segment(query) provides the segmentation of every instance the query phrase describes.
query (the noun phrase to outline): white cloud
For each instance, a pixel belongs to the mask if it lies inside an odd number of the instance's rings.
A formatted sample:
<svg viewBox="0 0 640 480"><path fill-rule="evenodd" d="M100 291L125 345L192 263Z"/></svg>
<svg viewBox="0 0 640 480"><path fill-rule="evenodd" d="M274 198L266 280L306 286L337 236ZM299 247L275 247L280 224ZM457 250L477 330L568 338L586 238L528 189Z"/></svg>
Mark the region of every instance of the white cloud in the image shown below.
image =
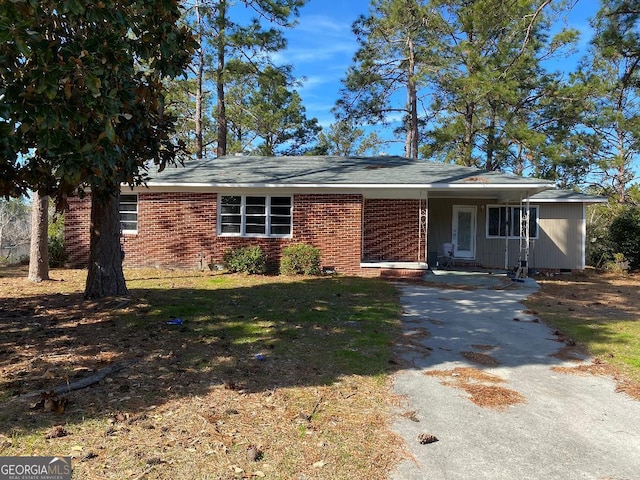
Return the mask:
<svg viewBox="0 0 640 480"><path fill-rule="evenodd" d="M324 15L313 15L303 15L296 26L294 30L307 33L311 33L334 34L339 36L344 34L351 35L351 22L338 21L331 17Z"/></svg>

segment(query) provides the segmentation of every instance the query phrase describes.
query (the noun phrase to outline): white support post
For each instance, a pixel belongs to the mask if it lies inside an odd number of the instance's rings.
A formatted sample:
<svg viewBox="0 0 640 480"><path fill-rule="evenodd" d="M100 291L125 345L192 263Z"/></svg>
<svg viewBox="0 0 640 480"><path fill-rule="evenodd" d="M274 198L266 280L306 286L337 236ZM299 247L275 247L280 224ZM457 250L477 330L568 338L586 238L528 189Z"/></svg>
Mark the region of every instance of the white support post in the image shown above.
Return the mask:
<svg viewBox="0 0 640 480"><path fill-rule="evenodd" d="M418 244L417 261L420 263L427 263L428 259L428 193L424 192L425 197L423 200L423 192L420 192L419 203L419 235Z"/></svg>
<svg viewBox="0 0 640 480"><path fill-rule="evenodd" d="M505 248L504 252L505 260L504 268L508 271L509 269L509 228L511 228L510 221L508 216L509 212L509 204L510 203L506 202L505 209L507 216L507 221L505 239Z"/></svg>

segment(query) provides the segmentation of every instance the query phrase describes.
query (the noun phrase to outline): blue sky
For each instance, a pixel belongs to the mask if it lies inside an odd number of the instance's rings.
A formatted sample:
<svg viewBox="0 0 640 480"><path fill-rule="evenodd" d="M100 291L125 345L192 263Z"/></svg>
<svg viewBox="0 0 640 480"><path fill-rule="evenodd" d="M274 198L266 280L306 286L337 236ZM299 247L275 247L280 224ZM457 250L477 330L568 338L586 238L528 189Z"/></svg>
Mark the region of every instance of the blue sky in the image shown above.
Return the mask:
<svg viewBox="0 0 640 480"><path fill-rule="evenodd" d="M276 61L294 65L294 76L307 78L298 90L303 98L308 117L315 117L324 128L334 121L331 109L334 105L341 87L341 81L350 65L357 46L351 27L360 14L367 14L369 6L368 0L309 0L307 4L302 8L298 24L294 29L287 32L288 42L288 49L280 54ZM577 0L576 4L564 21L567 25L583 32L578 53L572 57L564 60L558 68L572 69L583 54L591 35L588 20L597 10L600 4L599 0ZM388 147L388 154L402 154L402 147L399 143L396 147Z"/></svg>

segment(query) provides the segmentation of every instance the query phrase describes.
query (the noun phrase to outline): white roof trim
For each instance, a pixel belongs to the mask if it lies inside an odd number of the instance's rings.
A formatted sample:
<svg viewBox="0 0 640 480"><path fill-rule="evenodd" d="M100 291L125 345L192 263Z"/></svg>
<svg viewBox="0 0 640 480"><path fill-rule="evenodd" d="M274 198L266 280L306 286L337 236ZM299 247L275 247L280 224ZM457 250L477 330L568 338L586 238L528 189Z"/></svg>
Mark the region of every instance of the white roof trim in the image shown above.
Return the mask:
<svg viewBox="0 0 640 480"><path fill-rule="evenodd" d="M608 203L609 200L606 198L599 199L593 198L579 199L581 198L572 198L568 199L560 197L556 198L551 198L541 199L533 197L530 197L530 201L536 203L575 203L579 204L586 203Z"/></svg>
<svg viewBox="0 0 640 480"><path fill-rule="evenodd" d="M311 189L315 188L332 189L396 189L400 188L407 189L461 189L465 190L470 189L476 189L480 190L489 189L511 189L533 190L544 189L552 189L553 185L546 183L508 184L476 183L459 183L451 184L447 183L425 184L343 184L339 183L323 184L252 183L190 183L156 182L151 181L146 184L150 187L197 188L281 188L285 189L290 188L298 189L307 188Z"/></svg>

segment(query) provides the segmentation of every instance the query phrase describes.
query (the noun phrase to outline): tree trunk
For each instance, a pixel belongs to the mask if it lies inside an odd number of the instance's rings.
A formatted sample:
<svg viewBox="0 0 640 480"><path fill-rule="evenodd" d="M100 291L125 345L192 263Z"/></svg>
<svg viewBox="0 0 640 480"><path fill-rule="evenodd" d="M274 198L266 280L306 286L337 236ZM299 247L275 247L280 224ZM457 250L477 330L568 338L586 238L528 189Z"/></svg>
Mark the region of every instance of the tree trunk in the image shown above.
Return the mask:
<svg viewBox="0 0 640 480"><path fill-rule="evenodd" d="M225 49L226 37L224 29L226 28L226 1L221 1L219 6L218 23L218 37L216 82L217 104L217 127L218 131L217 140L217 157L226 155L227 151L227 142L228 128L226 114L224 75L225 61Z"/></svg>
<svg viewBox="0 0 640 480"><path fill-rule="evenodd" d="M202 110L204 98L203 93L204 65L204 55L202 47L200 45L196 53L197 68L196 77L197 86L195 102L195 126L194 130L195 138L195 155L198 160L202 159L203 155ZM202 41L202 29L203 29L199 2L197 2L195 6L198 32L198 43L201 45Z"/></svg>
<svg viewBox="0 0 640 480"><path fill-rule="evenodd" d="M464 166L468 166L469 167L474 166L473 155L474 126L475 108L474 104L467 103L465 108L464 123L465 130L464 132L462 150L462 156L461 160Z"/></svg>
<svg viewBox="0 0 640 480"><path fill-rule="evenodd" d="M488 171L496 170L496 166L494 162L496 146L496 115L495 110L491 104L491 110L489 123L487 131L486 153L486 157L484 169Z"/></svg>
<svg viewBox="0 0 640 480"><path fill-rule="evenodd" d="M32 213L31 217L32 221L28 280L35 282L40 282L44 280L49 280L48 230L48 219L49 197L38 192L34 192L32 206Z"/></svg>
<svg viewBox="0 0 640 480"><path fill-rule="evenodd" d="M92 194L90 237L90 258L84 296L88 298L101 298L109 296L124 296L129 294L125 281L122 266L122 253L120 241L119 198L119 192L113 195L104 195Z"/></svg>
<svg viewBox="0 0 640 480"><path fill-rule="evenodd" d="M406 157L418 159L418 125L417 96L415 66L415 47L411 38L407 38L407 46L409 59L408 66L408 95L409 117L409 121L405 151Z"/></svg>

